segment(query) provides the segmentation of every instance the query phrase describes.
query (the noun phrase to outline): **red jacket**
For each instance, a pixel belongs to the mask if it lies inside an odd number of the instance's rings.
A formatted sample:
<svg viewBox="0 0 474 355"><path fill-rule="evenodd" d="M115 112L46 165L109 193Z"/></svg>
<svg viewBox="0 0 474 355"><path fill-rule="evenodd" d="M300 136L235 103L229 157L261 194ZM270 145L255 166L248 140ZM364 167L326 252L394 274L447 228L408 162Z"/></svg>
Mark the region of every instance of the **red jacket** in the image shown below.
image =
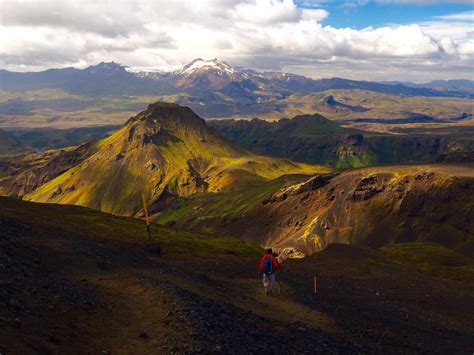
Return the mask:
<svg viewBox="0 0 474 355"><path fill-rule="evenodd" d="M260 261L260 263L259 270L262 271L264 264L264 259L269 256L273 259L272 260L273 268L278 271L280 271L280 267L276 259L273 255L274 254L269 253L265 253L262 257Z"/></svg>

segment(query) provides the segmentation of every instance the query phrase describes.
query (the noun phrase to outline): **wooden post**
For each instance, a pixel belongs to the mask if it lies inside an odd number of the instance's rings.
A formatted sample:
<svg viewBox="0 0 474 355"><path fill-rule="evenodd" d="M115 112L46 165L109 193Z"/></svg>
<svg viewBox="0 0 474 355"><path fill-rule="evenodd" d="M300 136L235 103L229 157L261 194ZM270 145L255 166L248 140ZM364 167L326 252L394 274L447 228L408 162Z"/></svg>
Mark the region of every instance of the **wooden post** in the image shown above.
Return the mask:
<svg viewBox="0 0 474 355"><path fill-rule="evenodd" d="M150 223L149 219L147 206L145 196L146 195L142 194L142 199L144 207L147 230L149 241L150 244L151 242L151 236L150 227Z"/></svg>
<svg viewBox="0 0 474 355"><path fill-rule="evenodd" d="M315 274L313 280L314 291L314 295L316 295L317 291L317 278Z"/></svg>
<svg viewBox="0 0 474 355"><path fill-rule="evenodd" d="M277 273L278 277L278 295L282 294L281 293L281 271Z"/></svg>

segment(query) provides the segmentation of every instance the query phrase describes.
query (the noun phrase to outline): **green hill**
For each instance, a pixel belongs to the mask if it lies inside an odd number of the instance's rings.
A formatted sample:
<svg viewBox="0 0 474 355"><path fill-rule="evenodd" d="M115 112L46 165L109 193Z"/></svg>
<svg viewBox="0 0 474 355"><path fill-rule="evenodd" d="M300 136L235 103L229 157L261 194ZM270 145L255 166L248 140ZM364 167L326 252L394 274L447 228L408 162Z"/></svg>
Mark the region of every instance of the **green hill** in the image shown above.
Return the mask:
<svg viewBox="0 0 474 355"><path fill-rule="evenodd" d="M4 218L14 220L19 223L41 231L47 231L53 235L57 233L90 240L98 240L140 244L149 241L144 221L137 219L117 216L78 206L71 206L28 202L8 197L0 196L0 220ZM254 245L232 237L212 236L189 232L177 231L162 225L154 224L151 227L152 240L163 248L165 253L179 253L192 251L194 253L230 253L247 257L252 256L258 256L260 249ZM0 229L5 230L3 224Z"/></svg>
<svg viewBox="0 0 474 355"><path fill-rule="evenodd" d="M232 144L223 138L188 108L166 103L154 103L148 109L129 119L123 127L110 136L94 144L89 155L68 170L29 193L24 198L31 201L81 205L120 215L132 216L142 212L141 195L145 195L151 213L159 212L169 206L179 196L186 196L201 192L214 192L231 190L237 187L250 186L288 174L309 174L329 170L323 167L291 162L287 160L258 156Z"/></svg>
<svg viewBox="0 0 474 355"><path fill-rule="evenodd" d="M0 156L13 155L25 152L31 149L21 142L15 137L0 129Z"/></svg>

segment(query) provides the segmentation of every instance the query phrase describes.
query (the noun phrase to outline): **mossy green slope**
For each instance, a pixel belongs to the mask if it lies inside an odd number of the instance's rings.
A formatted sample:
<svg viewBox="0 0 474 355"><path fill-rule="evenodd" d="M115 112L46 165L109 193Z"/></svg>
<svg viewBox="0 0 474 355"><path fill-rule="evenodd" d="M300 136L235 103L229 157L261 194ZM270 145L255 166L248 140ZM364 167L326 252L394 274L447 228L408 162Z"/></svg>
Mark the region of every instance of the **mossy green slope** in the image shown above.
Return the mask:
<svg viewBox="0 0 474 355"><path fill-rule="evenodd" d="M254 218L256 211L264 206L261 204L279 190L307 180L307 175L285 175L273 180L269 181L253 186L232 191L226 191L213 194L196 194L192 196L184 197L180 198L175 205L163 212L158 218L158 222L164 224L172 224L177 223L190 230L195 228L211 234L218 234L221 230L225 230L227 223L233 224L237 220L241 220L241 227L244 231L246 224L254 224L258 229L259 223ZM239 236L239 231L237 227L231 235ZM258 234L253 238L248 238L259 242Z"/></svg>
<svg viewBox="0 0 474 355"><path fill-rule="evenodd" d="M186 196L201 192L216 192L259 183L290 173L309 174L328 170L322 167L291 162L287 160L258 156L228 142L207 126L205 122L188 108L174 104L156 103L129 120L123 127L110 136L96 143L95 153L77 165L25 196L26 199L39 202L49 202L81 205L120 215L131 216L142 210L141 197L144 193L152 212L165 208L169 200L179 196Z"/></svg>
<svg viewBox="0 0 474 355"><path fill-rule="evenodd" d="M405 265L414 267L419 271L428 273L448 279L473 282L474 280L474 264L473 259L439 244L431 243L399 243L381 248L381 251L388 257Z"/></svg>
<svg viewBox="0 0 474 355"><path fill-rule="evenodd" d="M72 236L78 236L88 239L134 243L146 243L148 240L145 222L134 218L121 217L82 207L53 204L35 203L0 196L0 218L10 219L31 227ZM151 228L152 240L163 248L163 253L182 253L191 252L201 254L213 254L218 253L238 255L248 257L258 257L262 250L253 244L232 237L218 236L211 236L195 233L179 231L160 225L153 224Z"/></svg>

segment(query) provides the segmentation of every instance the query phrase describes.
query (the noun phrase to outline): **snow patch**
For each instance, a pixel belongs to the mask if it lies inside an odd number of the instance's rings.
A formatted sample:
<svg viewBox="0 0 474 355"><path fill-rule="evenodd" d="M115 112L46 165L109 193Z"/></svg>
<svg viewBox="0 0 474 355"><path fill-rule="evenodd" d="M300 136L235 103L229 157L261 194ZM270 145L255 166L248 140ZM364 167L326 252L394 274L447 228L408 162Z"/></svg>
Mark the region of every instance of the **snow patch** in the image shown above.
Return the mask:
<svg viewBox="0 0 474 355"><path fill-rule="evenodd" d="M139 74L143 74L145 75L148 73L172 73L182 67L180 66L175 66L170 65L168 66L144 67L126 67L125 70L131 73Z"/></svg>

